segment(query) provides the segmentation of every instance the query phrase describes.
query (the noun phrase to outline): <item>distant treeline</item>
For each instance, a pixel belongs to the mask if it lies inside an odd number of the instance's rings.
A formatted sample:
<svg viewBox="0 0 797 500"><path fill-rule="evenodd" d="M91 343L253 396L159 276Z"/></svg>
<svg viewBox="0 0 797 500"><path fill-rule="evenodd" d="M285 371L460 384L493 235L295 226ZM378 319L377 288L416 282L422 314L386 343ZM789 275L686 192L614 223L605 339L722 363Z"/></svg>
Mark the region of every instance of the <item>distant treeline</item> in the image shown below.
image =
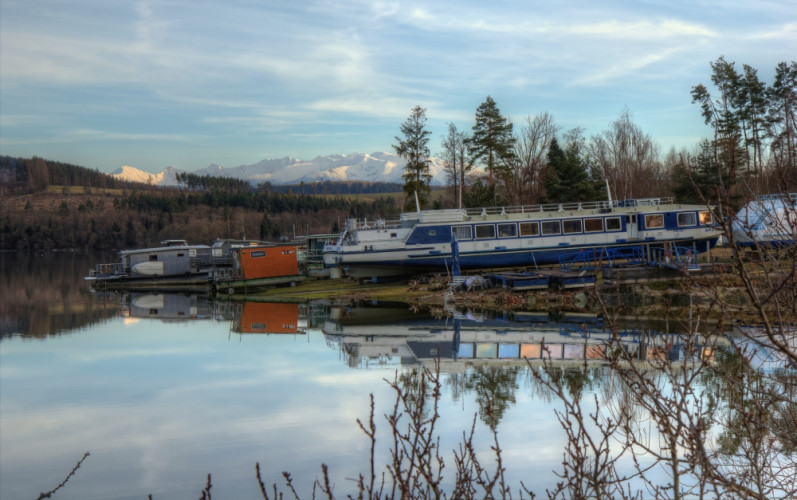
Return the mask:
<svg viewBox="0 0 797 500"><path fill-rule="evenodd" d="M287 236L338 232L345 218L393 218L398 216L398 205L392 196L381 196L367 200L343 195L364 192L369 188L386 189L387 183L350 182L339 188L332 182L317 185L330 196L315 196L303 193L305 186L279 188L266 184L255 187L248 182L236 179L180 174L178 187L167 188L119 181L108 175L82 167L35 158L27 159L4 157L0 160L0 205L0 250L38 251L60 249L107 251L156 245L162 240L178 238L197 243L209 243L218 238L242 238L274 240ZM64 189L47 189L61 185Z"/></svg>
<svg viewBox="0 0 797 500"><path fill-rule="evenodd" d="M398 216L396 203L389 197L381 197L372 202L352 200L341 197L325 197L295 194L291 195L261 190L256 191L248 190L227 191L214 189L201 192L184 192L172 189L153 192L132 192L113 199L114 208L144 213L179 213L198 206L233 209L240 208L270 214L311 212L315 213L331 209L344 212L350 217L366 217L373 213L383 217L394 217Z"/></svg>
<svg viewBox="0 0 797 500"><path fill-rule="evenodd" d="M380 194L402 192L402 185L397 183L356 181L324 181L322 182L281 185L269 185L268 187L276 192L312 195L340 195L363 194Z"/></svg>
<svg viewBox="0 0 797 500"><path fill-rule="evenodd" d="M0 156L0 183L5 193L20 194L42 191L53 185L70 187L75 186L109 189L156 189L152 186L120 180L108 174L76 165L34 157L29 159Z"/></svg>
<svg viewBox="0 0 797 500"><path fill-rule="evenodd" d="M397 183L358 181L327 181L318 182L274 185L268 181L252 188L261 191L272 191L278 193L308 195L342 195L365 194L382 194L402 192L402 185ZM244 191L253 187L248 181L240 179L205 175L201 176L190 173L177 174L176 179L181 186L192 191L199 190L207 190Z"/></svg>

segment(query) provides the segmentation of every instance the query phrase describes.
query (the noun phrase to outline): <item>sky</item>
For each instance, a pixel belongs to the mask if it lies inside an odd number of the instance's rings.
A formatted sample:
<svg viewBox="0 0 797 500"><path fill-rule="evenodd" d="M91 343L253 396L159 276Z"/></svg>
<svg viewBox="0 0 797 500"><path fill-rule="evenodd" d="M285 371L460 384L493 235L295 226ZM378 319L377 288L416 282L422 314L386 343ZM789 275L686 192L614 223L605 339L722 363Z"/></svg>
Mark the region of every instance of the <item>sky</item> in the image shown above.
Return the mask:
<svg viewBox="0 0 797 500"><path fill-rule="evenodd" d="M391 1L387 0L170 0L166 1L48 0L0 0L0 154L21 157L37 156L110 172L127 165L155 173L171 165L191 172L215 163L228 168L288 156L304 160L330 154L392 152L400 127L416 104L426 109L432 156L437 156L449 122L470 133L476 108L491 95L502 113L520 128L527 118L547 111L564 131L580 126L588 138L607 129L624 112L665 151L693 147L710 133L689 93L693 85L711 85L711 63L723 56L741 71L744 63L758 70L759 78L770 85L778 62L797 60L797 0L584 1L484 0Z"/></svg>

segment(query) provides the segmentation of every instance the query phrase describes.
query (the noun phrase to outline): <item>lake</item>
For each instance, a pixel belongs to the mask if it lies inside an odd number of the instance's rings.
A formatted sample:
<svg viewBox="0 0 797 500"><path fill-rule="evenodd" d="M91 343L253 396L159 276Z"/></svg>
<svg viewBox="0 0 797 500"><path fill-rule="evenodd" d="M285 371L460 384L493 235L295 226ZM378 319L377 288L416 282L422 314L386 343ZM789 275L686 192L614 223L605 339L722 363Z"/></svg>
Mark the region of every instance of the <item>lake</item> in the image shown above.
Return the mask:
<svg viewBox="0 0 797 500"><path fill-rule="evenodd" d="M0 357L0 498L33 498L58 486L86 451L91 454L55 497L60 499L197 498L212 474L212 495L218 498L261 498L254 465L259 462L264 483L283 485L282 471L290 472L300 496L310 498L313 481L321 476L321 464L327 464L337 497L356 492L353 479L368 472L370 442L356 421L368 422L372 394L377 432L376 464L388 464L391 439L385 415L392 411L397 396L389 382L439 362L441 388L437 433L449 480L453 472L453 452L476 421L474 443L484 463L493 465L491 424L496 426L508 485L517 493L521 483L539 494L555 484L567 438L554 412L563 406L531 374L546 355L559 367L576 366L599 361L608 331L598 315L537 311L503 313L457 310L447 317L398 303L321 301L302 304L219 300L196 294L132 293L92 293L81 278L98 258L70 255L32 257L3 256ZM640 321L620 325L628 350L644 356L683 358L677 335L648 335L665 329L661 322ZM595 363L585 399L597 395L603 405L618 397L610 369Z"/></svg>

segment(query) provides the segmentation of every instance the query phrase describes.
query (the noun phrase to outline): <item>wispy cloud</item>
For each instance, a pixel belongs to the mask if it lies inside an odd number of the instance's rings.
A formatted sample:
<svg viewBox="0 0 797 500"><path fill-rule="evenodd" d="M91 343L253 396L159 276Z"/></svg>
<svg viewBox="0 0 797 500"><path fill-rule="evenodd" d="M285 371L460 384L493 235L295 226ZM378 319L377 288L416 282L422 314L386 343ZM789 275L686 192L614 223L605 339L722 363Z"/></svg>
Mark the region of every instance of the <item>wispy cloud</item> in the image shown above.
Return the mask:
<svg viewBox="0 0 797 500"><path fill-rule="evenodd" d="M139 141L174 142L193 142L201 138L201 136L186 134L135 133L109 131L107 130L81 129L66 132L62 135L66 139L72 140L79 139L86 140Z"/></svg>
<svg viewBox="0 0 797 500"><path fill-rule="evenodd" d="M98 141L113 144L153 141L158 152L141 148L126 163L140 166L169 164L173 159L160 157L172 141L174 154L184 158L186 145L198 142L219 152L217 159L231 165L273 147L273 156L311 156L334 153L320 137L338 135L334 146L349 152L377 143L381 135L385 150L412 106L419 104L429 109L429 118L444 134L444 121L471 121L475 107L488 94L496 98L503 112L517 116L546 109L557 116L581 116L585 124L628 103L618 96L634 94L645 111L674 107L681 102L664 102L660 85L679 90L707 77L710 62L721 55L766 71L779 61L793 59L797 27L787 3L768 2L762 7L741 2L644 3L621 1L542 4L396 0L315 0L295 3L154 1L98 4L84 0L27 2L0 0L0 100L2 107L0 142L13 155L41 154L35 145L73 142L71 151L93 151ZM359 133L336 130L340 123L359 124ZM142 125L146 121L164 133L152 133ZM234 149L223 138L239 137ZM57 156L58 147L52 145L47 155ZM92 148L80 147L81 141L92 141ZM268 133L268 147L258 138Z"/></svg>

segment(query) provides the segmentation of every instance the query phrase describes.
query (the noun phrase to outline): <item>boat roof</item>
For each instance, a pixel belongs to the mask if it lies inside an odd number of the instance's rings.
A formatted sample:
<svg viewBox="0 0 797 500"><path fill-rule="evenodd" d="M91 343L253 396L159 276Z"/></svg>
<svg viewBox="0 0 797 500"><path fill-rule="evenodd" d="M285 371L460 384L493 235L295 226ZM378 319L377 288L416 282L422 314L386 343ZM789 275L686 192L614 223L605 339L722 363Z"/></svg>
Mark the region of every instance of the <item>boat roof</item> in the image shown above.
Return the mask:
<svg viewBox="0 0 797 500"><path fill-rule="evenodd" d="M211 247L207 245L186 245L182 246L168 246L154 247L138 249L125 250L119 251L120 255L128 255L140 253L170 252L179 251L183 251L187 249L210 249Z"/></svg>

